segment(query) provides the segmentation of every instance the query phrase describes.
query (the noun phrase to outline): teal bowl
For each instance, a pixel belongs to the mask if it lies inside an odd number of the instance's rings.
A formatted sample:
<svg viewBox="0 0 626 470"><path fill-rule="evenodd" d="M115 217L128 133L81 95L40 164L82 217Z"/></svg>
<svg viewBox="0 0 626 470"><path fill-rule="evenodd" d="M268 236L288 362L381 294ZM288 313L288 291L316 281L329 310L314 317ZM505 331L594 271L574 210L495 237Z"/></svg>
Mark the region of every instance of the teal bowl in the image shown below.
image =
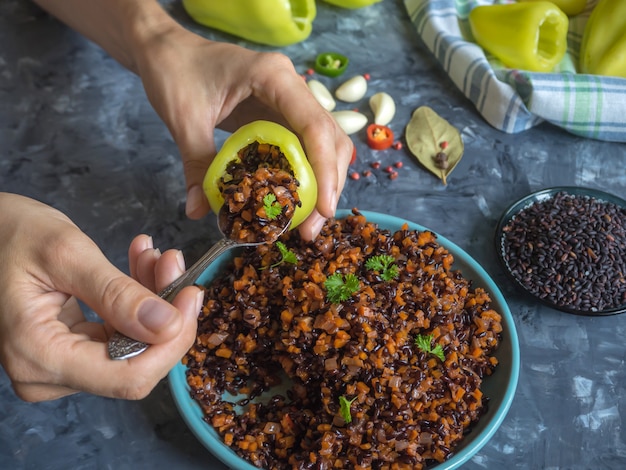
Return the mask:
<svg viewBox="0 0 626 470"><path fill-rule="evenodd" d="M462 249L442 236L437 235L439 244L445 247L455 258L454 267L462 272L463 276L473 281L474 287L483 287L491 296L493 308L501 314L503 327L501 344L495 354L499 363L493 375L485 378L482 389L485 396L489 398L488 410L465 437L448 460L431 467L430 470L449 470L456 469L471 459L489 440L500 426L506 415L514 398L518 380L520 363L519 343L513 318L509 308L500 290L484 269ZM180 362L170 372L168 378L171 391L176 405L184 420L195 436L208 450L228 467L239 470L259 470L255 466L239 456L230 448L224 444L221 438L211 425L204 421L202 412L199 406L190 396L190 390L186 381L186 367ZM409 229L421 231L430 230L420 225L389 215L365 211L360 211L369 221L375 223L381 228L394 232L401 229L404 222L408 224ZM224 270L233 256L225 253L198 278L198 284L207 285ZM338 210L337 217L342 218L352 214L347 210Z"/></svg>

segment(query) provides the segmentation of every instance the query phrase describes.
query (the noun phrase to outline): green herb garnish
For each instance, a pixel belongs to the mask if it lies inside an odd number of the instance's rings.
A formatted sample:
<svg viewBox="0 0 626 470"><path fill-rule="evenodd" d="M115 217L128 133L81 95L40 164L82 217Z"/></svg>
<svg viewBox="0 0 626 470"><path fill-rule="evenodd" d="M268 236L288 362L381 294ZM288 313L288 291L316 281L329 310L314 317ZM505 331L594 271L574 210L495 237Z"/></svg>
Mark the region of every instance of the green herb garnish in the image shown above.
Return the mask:
<svg viewBox="0 0 626 470"><path fill-rule="evenodd" d="M334 273L325 280L324 285L327 291L327 299L332 303L339 303L346 300L359 290L360 286L360 282L355 274L350 273L343 276L339 273Z"/></svg>
<svg viewBox="0 0 626 470"><path fill-rule="evenodd" d="M436 344L434 347L432 346L433 336L431 335L418 335L415 339L415 343L419 349L429 354L432 354L439 358L443 362L445 359L443 348L440 344Z"/></svg>
<svg viewBox="0 0 626 470"><path fill-rule="evenodd" d="M273 193L269 193L263 197L263 202L266 213L268 219L273 220L277 218L281 214L282 210L282 206L276 201L276 197Z"/></svg>
<svg viewBox="0 0 626 470"><path fill-rule="evenodd" d="M285 244L279 241L278 240L275 244L278 248L280 252L281 256L281 260L278 262L272 265L273 268L283 263L297 264L297 258L295 253L287 248Z"/></svg>
<svg viewBox="0 0 626 470"><path fill-rule="evenodd" d="M344 420L346 424L350 424L352 422L351 409L351 404L355 401L357 397L355 397L349 400L343 395L339 397L340 413Z"/></svg>
<svg viewBox="0 0 626 470"><path fill-rule="evenodd" d="M369 258L365 263L366 268L378 272L383 280L389 281L398 277L399 273L398 267L394 264L395 260L393 256L389 255L378 255Z"/></svg>

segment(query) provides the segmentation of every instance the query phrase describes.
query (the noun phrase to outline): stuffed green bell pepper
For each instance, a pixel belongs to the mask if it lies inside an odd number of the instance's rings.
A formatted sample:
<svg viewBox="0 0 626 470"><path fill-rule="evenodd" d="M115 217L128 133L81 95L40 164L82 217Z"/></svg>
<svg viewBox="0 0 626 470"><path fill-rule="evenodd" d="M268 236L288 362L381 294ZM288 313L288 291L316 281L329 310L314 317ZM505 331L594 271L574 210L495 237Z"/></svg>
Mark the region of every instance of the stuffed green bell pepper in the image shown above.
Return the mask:
<svg viewBox="0 0 626 470"><path fill-rule="evenodd" d="M280 47L296 43L308 38L312 30L312 24L316 14L315 0L183 0L183 6L192 19L199 23L257 43Z"/></svg>
<svg viewBox="0 0 626 470"><path fill-rule="evenodd" d="M224 212L228 213L231 221L243 225L254 223L261 228L272 225L274 219L286 221L291 220L290 229L295 228L311 214L317 202L317 184L314 173L297 136L289 130L279 124L261 120L244 125L228 137L212 162L204 178L203 188L213 212L221 217Z"/></svg>
<svg viewBox="0 0 626 470"><path fill-rule="evenodd" d="M626 78L626 0L600 0L593 10L585 27L581 44L579 63L581 72L591 74L622 77Z"/></svg>
<svg viewBox="0 0 626 470"><path fill-rule="evenodd" d="M499 59L505 66L538 72L550 72L563 58L567 49L567 37L569 21L567 15L551 2L538 1L534 2L484 5L473 8L468 17L470 27L475 40L481 47Z"/></svg>

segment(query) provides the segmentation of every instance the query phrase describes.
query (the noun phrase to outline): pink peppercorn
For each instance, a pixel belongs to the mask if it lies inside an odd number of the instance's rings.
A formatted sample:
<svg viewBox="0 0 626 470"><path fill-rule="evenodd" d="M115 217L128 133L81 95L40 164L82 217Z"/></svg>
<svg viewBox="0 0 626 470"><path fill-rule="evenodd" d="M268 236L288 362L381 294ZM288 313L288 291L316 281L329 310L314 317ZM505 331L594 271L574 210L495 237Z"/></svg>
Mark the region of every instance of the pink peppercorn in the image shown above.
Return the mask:
<svg viewBox="0 0 626 470"><path fill-rule="evenodd" d="M360 178L360 176L358 172L353 172L350 174L350 178L354 180L359 180Z"/></svg>
<svg viewBox="0 0 626 470"><path fill-rule="evenodd" d="M399 161L398 161L393 165L397 168L402 168L403 166L403 162Z"/></svg>

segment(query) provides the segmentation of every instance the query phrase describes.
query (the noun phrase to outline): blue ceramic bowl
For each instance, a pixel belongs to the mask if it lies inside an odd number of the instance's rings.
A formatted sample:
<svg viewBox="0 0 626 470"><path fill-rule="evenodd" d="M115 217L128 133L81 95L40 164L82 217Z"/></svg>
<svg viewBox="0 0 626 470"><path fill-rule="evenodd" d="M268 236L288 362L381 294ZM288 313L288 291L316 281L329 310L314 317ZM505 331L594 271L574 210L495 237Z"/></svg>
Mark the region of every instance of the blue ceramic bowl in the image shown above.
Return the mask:
<svg viewBox="0 0 626 470"><path fill-rule="evenodd" d="M495 354L500 362L493 375L485 379L482 388L485 395L490 398L488 410L460 444L450 459L433 467L432 470L449 470L458 468L466 462L484 446L496 431L504 419L513 400L519 375L520 357L518 339L512 315L502 294L494 282L483 268L463 250L442 236L438 236L438 242L448 250L455 258L454 267L462 272L465 277L472 280L475 287L483 287L490 293L493 308L502 315L503 332L501 344ZM238 456L235 452L225 445L215 430L203 420L202 412L198 404L190 397L185 375L186 367L180 363L169 372L169 382L174 400L183 418L198 440L212 453L228 467L239 470L259 470L255 466ZM369 221L375 223L381 228L396 232L406 221L411 230L428 231L425 227L392 216L365 211L360 211ZM220 274L232 256L225 254L207 269L198 280L198 284L207 284ZM338 219L350 215L351 211L341 210L336 212Z"/></svg>

